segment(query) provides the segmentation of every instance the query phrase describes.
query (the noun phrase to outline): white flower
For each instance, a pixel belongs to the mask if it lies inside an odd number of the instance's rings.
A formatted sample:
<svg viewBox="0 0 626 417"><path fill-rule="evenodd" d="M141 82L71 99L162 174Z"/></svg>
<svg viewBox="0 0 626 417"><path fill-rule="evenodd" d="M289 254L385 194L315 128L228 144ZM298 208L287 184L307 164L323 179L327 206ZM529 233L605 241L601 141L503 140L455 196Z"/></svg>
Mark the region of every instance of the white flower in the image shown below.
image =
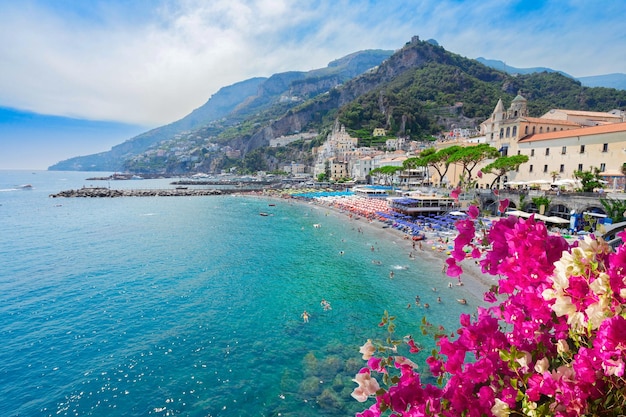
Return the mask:
<svg viewBox="0 0 626 417"><path fill-rule="evenodd" d="M376 379L371 377L371 375L368 369L366 367L357 374L353 380L355 382L359 385L352 393L351 396L360 402L366 401L370 395L374 395L380 388L380 387Z"/></svg>
<svg viewBox="0 0 626 417"><path fill-rule="evenodd" d="M494 406L491 409L492 414L497 417L508 417L510 414L510 410L508 404L496 397Z"/></svg>
<svg viewBox="0 0 626 417"><path fill-rule="evenodd" d="M407 365L411 366L414 369L418 369L418 365L414 363L414 362L403 356L394 356L394 360L395 362L398 366Z"/></svg>
<svg viewBox="0 0 626 417"><path fill-rule="evenodd" d="M534 368L536 372L542 374L549 369L549 362L547 358L543 358L539 360L535 364Z"/></svg>
<svg viewBox="0 0 626 417"><path fill-rule="evenodd" d="M520 352L521 354L522 355L516 358L516 362L520 365L520 369L522 372L526 372L529 368L528 366L530 362L532 359L532 355L528 352L523 351L525 352Z"/></svg>
<svg viewBox="0 0 626 417"><path fill-rule="evenodd" d="M359 351L362 355L362 359L364 360L368 360L372 357L376 350L375 346L372 344L371 339L368 339L366 343L362 346L361 346Z"/></svg>
<svg viewBox="0 0 626 417"><path fill-rule="evenodd" d="M560 354L568 353L570 349L569 350L569 346L566 340L565 339L561 339L557 341L557 352Z"/></svg>

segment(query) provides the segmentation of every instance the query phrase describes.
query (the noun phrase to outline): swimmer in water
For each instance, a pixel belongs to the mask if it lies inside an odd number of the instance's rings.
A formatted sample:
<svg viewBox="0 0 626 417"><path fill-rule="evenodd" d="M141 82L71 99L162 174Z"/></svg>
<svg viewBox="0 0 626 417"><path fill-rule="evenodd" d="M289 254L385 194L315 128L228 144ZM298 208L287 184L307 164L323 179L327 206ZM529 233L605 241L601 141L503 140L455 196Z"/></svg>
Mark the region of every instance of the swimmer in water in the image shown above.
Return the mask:
<svg viewBox="0 0 626 417"><path fill-rule="evenodd" d="M309 319L309 315L307 311L306 310L301 314L301 318L302 317L304 322L307 323L308 323Z"/></svg>
<svg viewBox="0 0 626 417"><path fill-rule="evenodd" d="M393 279L395 274L394 273L393 271L390 271L389 276L392 280Z"/></svg>

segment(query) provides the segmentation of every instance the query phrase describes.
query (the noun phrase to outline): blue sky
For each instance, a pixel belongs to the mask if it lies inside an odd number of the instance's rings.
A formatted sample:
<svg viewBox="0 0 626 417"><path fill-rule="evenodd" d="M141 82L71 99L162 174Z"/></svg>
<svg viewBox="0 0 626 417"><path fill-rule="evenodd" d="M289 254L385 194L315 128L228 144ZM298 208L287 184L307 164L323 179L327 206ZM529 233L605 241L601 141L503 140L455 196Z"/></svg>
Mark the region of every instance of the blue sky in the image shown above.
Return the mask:
<svg viewBox="0 0 626 417"><path fill-rule="evenodd" d="M626 71L626 37L623 20L626 15L625 0L594 2L590 0L409 0L405 1L293 0L0 0L0 108L0 169L43 168L73 156L104 151L138 133L179 119L206 102L220 88L248 78L290 70L307 70L323 67L335 59L362 49L398 49L415 34L424 39L436 39L445 49L470 58L499 59L514 67L551 67L578 77Z"/></svg>

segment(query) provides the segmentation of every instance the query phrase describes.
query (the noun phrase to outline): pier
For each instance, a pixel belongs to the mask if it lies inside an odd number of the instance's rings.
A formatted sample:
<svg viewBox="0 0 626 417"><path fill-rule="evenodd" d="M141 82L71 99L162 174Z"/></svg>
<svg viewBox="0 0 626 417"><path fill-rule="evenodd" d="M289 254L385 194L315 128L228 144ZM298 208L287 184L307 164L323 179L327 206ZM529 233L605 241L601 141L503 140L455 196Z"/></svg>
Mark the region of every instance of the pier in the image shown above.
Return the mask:
<svg viewBox="0 0 626 417"><path fill-rule="evenodd" d="M51 198L105 198L128 197L154 197L159 196L168 197L211 196L229 194L243 191L240 189L190 189L185 188L165 189L113 189L101 187L84 187L79 189L61 191L55 194L50 195Z"/></svg>

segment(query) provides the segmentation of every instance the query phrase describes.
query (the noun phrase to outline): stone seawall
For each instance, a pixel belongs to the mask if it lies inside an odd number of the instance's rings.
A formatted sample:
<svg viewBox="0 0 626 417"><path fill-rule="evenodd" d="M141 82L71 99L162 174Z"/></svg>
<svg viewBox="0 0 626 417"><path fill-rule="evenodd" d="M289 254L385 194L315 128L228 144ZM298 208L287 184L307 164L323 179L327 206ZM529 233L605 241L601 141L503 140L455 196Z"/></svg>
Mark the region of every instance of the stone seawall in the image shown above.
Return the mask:
<svg viewBox="0 0 626 417"><path fill-rule="evenodd" d="M237 192L241 192L241 190L231 190L225 189L221 190L211 189L126 189L122 190L116 189L102 188L84 187L79 189L62 191L58 193L49 195L53 198L67 197L68 198L75 197L98 198L131 197L146 197L163 196L167 197L186 196L204 196L230 194Z"/></svg>

